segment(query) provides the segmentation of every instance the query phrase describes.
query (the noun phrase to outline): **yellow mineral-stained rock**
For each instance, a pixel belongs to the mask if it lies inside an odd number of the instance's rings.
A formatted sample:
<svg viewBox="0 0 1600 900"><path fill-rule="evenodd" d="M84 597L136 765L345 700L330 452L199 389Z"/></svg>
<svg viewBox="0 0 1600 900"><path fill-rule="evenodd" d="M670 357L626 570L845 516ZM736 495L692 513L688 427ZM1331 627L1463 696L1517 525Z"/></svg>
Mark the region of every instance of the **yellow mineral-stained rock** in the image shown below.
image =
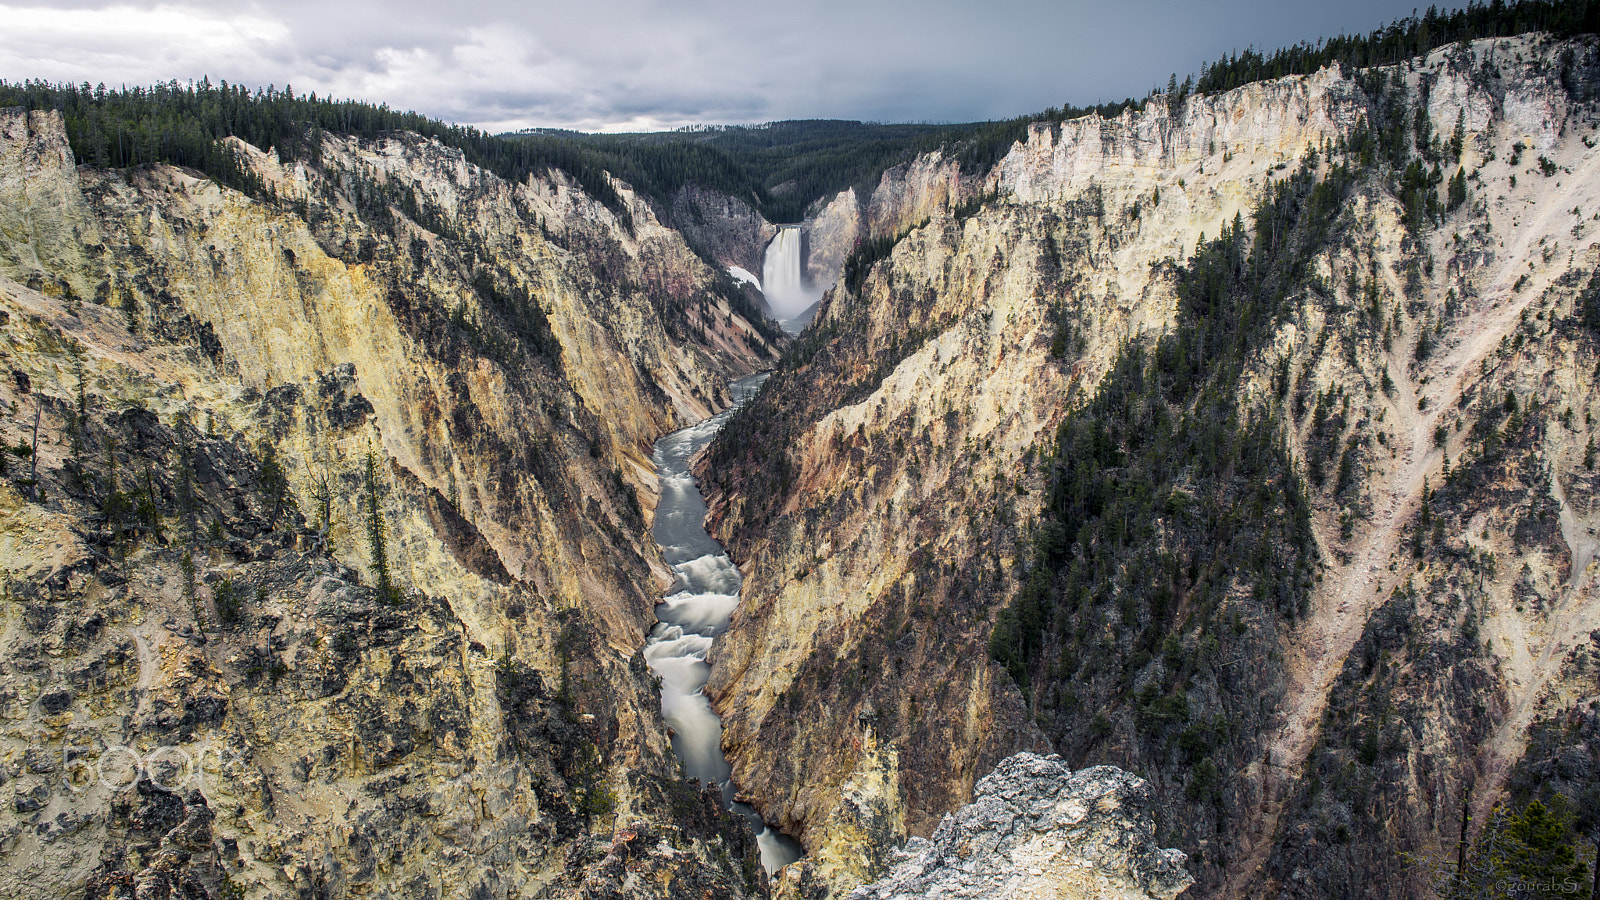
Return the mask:
<svg viewBox="0 0 1600 900"><path fill-rule="evenodd" d="M1336 68L1099 117L1033 125L990 172L974 179L938 153L887 175L854 223L878 236L912 228L857 284L841 282L823 299L803 362L774 376L765 394L710 452L702 469L716 533L746 572L742 604L716 650L711 685L735 779L769 819L793 831L813 853L854 841L846 788L866 757L853 738L865 703L877 710L879 740L897 750L899 806L882 819L924 837L1005 754L1055 745L1074 766L1108 762L1146 773L1205 897L1418 877L1399 870L1393 845L1451 848L1464 797L1481 821L1522 755L1530 725L1596 698L1574 686L1600 613L1589 572L1595 342L1581 308L1594 297L1592 215L1600 206L1592 88L1574 86L1594 47L1533 36L1447 47L1399 66L1365 72ZM1297 173L1314 180L1346 179L1331 231L1300 252L1307 272L1236 384L1247 422L1270 423L1304 483L1316 570L1304 585L1304 612L1264 608L1246 585L1230 594L1231 625L1219 637L1195 625L1206 613L1181 604L1163 642L1137 647L1129 621L1168 576L1134 568L1105 574L1117 592L1051 601L1089 625L1049 637L1023 691L987 653L996 618L1028 583L1056 471L1056 428L1092 400L1127 347L1151 348L1183 326L1183 268L1204 240L1240 233L1252 248L1283 236L1255 232L1254 210ZM1404 195L1359 147L1381 104L1429 114L1412 178L1440 163L1432 194ZM1377 753L1409 759L1398 771L1374 770L1389 796L1381 822L1345 778L1330 792L1329 774ZM843 896L858 874L807 863L779 881L799 897ZM1136 524L1162 549L1197 499L1180 477L1156 522ZM1180 602L1219 551L1214 542L1176 575ZM1075 527L1053 539L1089 564L1091 557ZM1447 210L1447 182L1459 167L1466 198ZM1187 695L1163 680L1209 666L1222 675L1188 676ZM1315 855L1343 840L1356 848L1332 864ZM1393 708L1408 709L1417 734L1403 735ZM1460 160L1442 156L1460 121ZM1211 657L1232 640L1250 648Z"/></svg>
<svg viewBox="0 0 1600 900"><path fill-rule="evenodd" d="M445 146L402 133L367 141L325 134L314 162L231 142L264 190L251 197L179 168L76 169L58 113L0 110L0 439L14 448L0 495L0 560L7 582L4 749L28 775L6 772L2 897L170 890L263 897L304 891L371 896L562 893L612 877L593 841L628 822L655 836L644 855L742 897L760 890L754 844L713 802L680 785L640 650L665 573L646 525L655 494L647 456L656 436L721 408L727 381L770 364L778 348L707 287L720 278L620 182L624 220L558 173L509 185ZM37 485L26 481L38 418Z"/></svg>

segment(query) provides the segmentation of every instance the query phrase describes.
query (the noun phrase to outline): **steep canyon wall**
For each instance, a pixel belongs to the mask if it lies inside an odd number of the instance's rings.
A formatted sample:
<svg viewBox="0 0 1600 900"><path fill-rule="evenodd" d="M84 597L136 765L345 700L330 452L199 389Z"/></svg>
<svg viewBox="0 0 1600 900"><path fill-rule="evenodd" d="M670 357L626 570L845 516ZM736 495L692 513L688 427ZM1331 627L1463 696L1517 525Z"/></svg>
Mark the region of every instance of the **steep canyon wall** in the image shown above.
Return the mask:
<svg viewBox="0 0 1600 900"><path fill-rule="evenodd" d="M1197 896L1235 896L1261 890L1308 896L1382 883L1384 893L1424 895L1428 875L1413 861L1454 850L1464 801L1482 813L1517 771L1531 723L1544 738L1540 766L1563 753L1551 716L1593 735L1595 594L1590 514L1596 333L1589 323L1597 169L1594 43L1529 37L1453 46L1385 71L1328 70L1125 113L1035 126L979 184L962 185L953 163L927 156L860 202L886 234L913 228L853 284L842 279L763 395L730 425L705 464L716 530L747 570L743 603L716 654L712 685L736 778L767 816L799 834L813 854L779 884L791 896L823 896L885 873L883 847L901 834L927 835L998 759L1020 748L1055 748L1071 766L1114 763L1151 779L1166 840L1188 852ZM1153 490L1142 521L1108 521L1072 506L1071 461L1103 455L1103 489ZM1198 305L1209 273L1271 288L1282 304L1216 323ZM1220 327L1251 343L1225 379L1184 348L1211 346ZM1154 431L1193 454L1191 467L1155 480ZM1207 373L1206 391L1185 392L1147 365ZM1190 260L1219 235L1240 262ZM1372 149L1402 144L1410 155L1380 159ZM1214 473L1204 459L1239 459Z"/></svg>
<svg viewBox="0 0 1600 900"><path fill-rule="evenodd" d="M371 142L324 134L311 157L284 163L269 149L235 146L265 188L253 198L167 165L113 172L75 167L58 114L0 111L0 315L4 322L3 436L9 447L37 440L37 461L12 455L0 499L5 571L1 894L5 896L515 896L615 889L629 860L649 859L642 896L698 884L723 896L760 895L763 879L749 835L679 778L640 649L666 574L647 529L655 489L648 455L654 438L724 406L726 382L772 363L781 335L734 312L708 266L623 185L624 216L592 200L559 172L512 185L465 162L458 151L402 133ZM387 572L373 566L374 530L385 540Z"/></svg>

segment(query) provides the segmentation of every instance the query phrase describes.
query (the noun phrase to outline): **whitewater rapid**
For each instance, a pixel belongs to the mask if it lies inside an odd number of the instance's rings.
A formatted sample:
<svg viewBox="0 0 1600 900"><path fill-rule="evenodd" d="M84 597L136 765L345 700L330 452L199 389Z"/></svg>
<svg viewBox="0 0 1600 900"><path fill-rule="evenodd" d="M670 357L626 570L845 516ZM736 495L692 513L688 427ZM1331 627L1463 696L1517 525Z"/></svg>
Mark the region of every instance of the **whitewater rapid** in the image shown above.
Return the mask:
<svg viewBox="0 0 1600 900"><path fill-rule="evenodd" d="M735 801L730 767L721 750L721 724L703 691L711 670L707 658L715 638L725 632L737 603L743 577L719 544L702 527L708 509L689 467L694 456L713 439L734 412L756 394L768 376L764 372L732 384L733 405L721 414L661 438L655 445L653 459L661 489L652 532L674 574L674 582L656 608L657 624L652 628L644 653L651 670L660 678L663 717L673 730L672 744L688 776L719 785L725 805L747 818L757 833L763 865L770 873L801 856L801 848L793 840L766 825L752 807Z"/></svg>

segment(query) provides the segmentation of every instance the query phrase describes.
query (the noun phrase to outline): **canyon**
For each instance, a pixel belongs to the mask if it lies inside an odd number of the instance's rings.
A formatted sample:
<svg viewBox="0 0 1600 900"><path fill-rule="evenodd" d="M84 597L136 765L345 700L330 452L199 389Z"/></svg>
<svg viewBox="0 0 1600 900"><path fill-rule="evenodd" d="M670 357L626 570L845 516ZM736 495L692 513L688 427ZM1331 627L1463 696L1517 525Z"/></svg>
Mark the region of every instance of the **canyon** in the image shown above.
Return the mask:
<svg viewBox="0 0 1600 900"><path fill-rule="evenodd" d="M259 148L239 148L283 199L265 204L171 166L102 172L75 168L59 116L6 111L0 196L4 234L8 444L38 437L37 485L6 485L6 736L5 896L390 893L407 896L575 891L616 880L637 851L662 863L651 893L684 878L741 896L761 893L755 842L708 796L679 779L641 647L669 574L647 530L657 484L648 454L656 436L727 405L727 382L772 364L777 347L702 288L715 273L640 204L626 223L562 179L508 185L440 145L404 136L373 143L327 137L318 167L285 167ZM355 195L388 187L446 212L448 226L429 230ZM374 510L402 593L384 598L368 575ZM129 495L178 519L107 512ZM270 449L284 487L264 494L261 472Z"/></svg>
<svg viewBox="0 0 1600 900"><path fill-rule="evenodd" d="M1377 882L1396 895L1430 892L1428 859L1454 859L1465 807L1477 823L1513 781L1526 793L1534 767L1592 786L1596 751L1592 463L1595 336L1579 325L1590 302L1595 179L1592 44L1531 37L1452 46L1396 67L1359 72L1330 69L1105 118L1037 125L980 179L935 153L885 177L852 225L899 239L856 283L839 283L764 392L714 447L705 468L715 529L745 569L745 596L715 657L711 683L735 777L767 817L802 838L811 856L782 874L780 896L834 897L889 870L885 846L927 835L1003 756L1053 748L1072 766L1110 763L1145 775L1163 812L1158 840L1189 853L1194 896L1353 894ZM984 653L1027 583L1074 423L1086 418L1132 346L1152 347L1185 327L1184 262L1210 238L1254 232L1263 196L1306 205L1312 182L1345 181L1331 222L1293 253L1305 271L1227 392L1238 404L1229 428L1260 422L1293 462L1283 495L1304 497L1256 549L1281 579L1244 573L1213 546L1184 540L1185 510L1246 521L1253 498L1236 483L1208 492L1188 470L1150 528L1146 556L1111 559L1105 594L1088 594L1044 660L1015 680ZM1352 148L1385 108L1435 128L1434 144L1459 139L1466 201L1424 227L1385 177L1351 177ZM1177 609L1151 610L1151 577L1172 579ZM1054 538L1085 557L1099 545L1071 531Z"/></svg>
<svg viewBox="0 0 1600 900"><path fill-rule="evenodd" d="M608 175L606 199L558 167L508 181L437 138L318 133L310 156L227 140L260 189L240 191L173 164L101 169L75 159L61 113L0 109L0 561L7 582L0 650L0 897L350 896L823 897L980 896L1433 896L1437 874L1507 801L1558 795L1600 809L1600 511L1593 453L1600 337L1600 45L1533 34L1452 44L1397 64L1258 80L1223 92L1156 95L1118 115L1036 120L983 165L949 145L889 166L867 183L814 199L803 223L769 223L748 200L690 186L663 200ZM794 840L805 855L768 875L756 833L730 797ZM793 337L763 313L792 317L821 296ZM769 306L729 270L763 274Z"/></svg>

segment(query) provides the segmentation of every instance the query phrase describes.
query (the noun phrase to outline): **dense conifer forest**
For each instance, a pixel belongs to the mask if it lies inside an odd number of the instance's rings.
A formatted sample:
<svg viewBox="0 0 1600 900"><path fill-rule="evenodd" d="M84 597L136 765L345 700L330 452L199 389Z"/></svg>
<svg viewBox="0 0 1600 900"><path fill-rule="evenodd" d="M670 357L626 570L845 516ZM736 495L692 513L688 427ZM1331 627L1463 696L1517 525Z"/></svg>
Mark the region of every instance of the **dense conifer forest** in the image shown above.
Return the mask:
<svg viewBox="0 0 1600 900"><path fill-rule="evenodd" d="M406 130L462 150L468 160L512 182L556 167L574 176L591 195L617 209L622 203L588 153L570 141L509 142L470 126L450 125L415 113L394 111L385 104L296 95L290 86L252 90L244 86L206 80L186 85L173 81L148 87L119 88L26 81L21 83L0 82L0 107L60 109L66 121L69 140L78 162L103 167L121 168L159 162L194 168L224 184L258 196L264 188L220 141L232 135L262 149L275 149L281 160L314 159L318 151L318 131L369 138Z"/></svg>

